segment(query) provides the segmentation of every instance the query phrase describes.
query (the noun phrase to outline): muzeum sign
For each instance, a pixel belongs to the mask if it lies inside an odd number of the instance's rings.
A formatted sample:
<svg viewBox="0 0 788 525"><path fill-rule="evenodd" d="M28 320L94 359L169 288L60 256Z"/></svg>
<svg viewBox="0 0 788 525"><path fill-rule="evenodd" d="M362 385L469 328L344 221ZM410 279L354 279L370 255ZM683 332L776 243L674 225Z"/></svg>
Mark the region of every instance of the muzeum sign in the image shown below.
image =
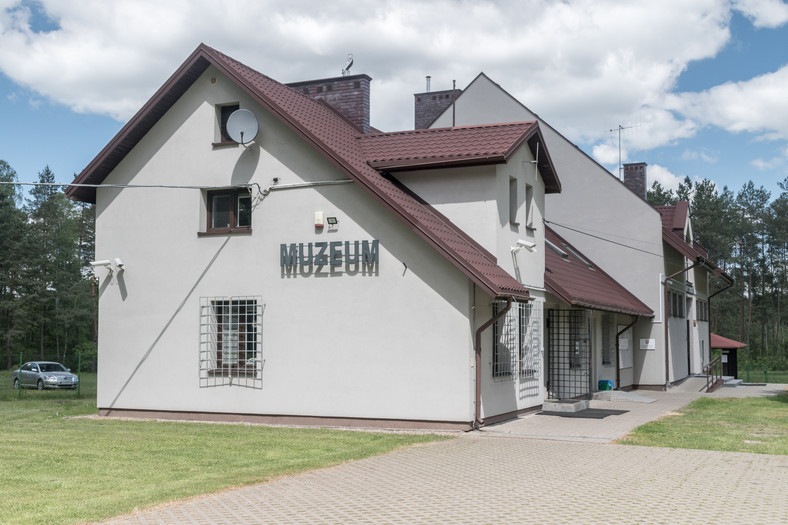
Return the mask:
<svg viewBox="0 0 788 525"><path fill-rule="evenodd" d="M323 266L338 267L344 265L355 265L359 264L368 266L377 265L379 261L379 240L363 241L339 241L319 242L280 244L280 266L288 269L296 267Z"/></svg>

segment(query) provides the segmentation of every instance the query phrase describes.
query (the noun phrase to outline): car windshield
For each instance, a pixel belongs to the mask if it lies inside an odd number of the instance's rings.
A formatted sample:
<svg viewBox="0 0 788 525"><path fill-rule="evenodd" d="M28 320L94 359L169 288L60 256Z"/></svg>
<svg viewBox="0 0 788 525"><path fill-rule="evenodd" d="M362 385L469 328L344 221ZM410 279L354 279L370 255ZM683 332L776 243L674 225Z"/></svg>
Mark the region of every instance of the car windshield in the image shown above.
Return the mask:
<svg viewBox="0 0 788 525"><path fill-rule="evenodd" d="M63 372L67 371L64 366L58 363L42 363L39 365L42 372Z"/></svg>

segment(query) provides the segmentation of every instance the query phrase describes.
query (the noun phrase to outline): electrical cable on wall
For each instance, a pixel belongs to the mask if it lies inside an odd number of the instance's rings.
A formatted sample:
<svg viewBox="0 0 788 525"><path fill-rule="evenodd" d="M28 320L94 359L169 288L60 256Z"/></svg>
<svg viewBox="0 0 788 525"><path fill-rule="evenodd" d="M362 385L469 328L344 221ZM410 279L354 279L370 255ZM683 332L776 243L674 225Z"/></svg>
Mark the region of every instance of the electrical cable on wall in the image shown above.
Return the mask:
<svg viewBox="0 0 788 525"><path fill-rule="evenodd" d="M600 240L637 251L662 258L662 255L626 244L584 231L565 225L546 220L544 220L545 223L563 228Z"/></svg>

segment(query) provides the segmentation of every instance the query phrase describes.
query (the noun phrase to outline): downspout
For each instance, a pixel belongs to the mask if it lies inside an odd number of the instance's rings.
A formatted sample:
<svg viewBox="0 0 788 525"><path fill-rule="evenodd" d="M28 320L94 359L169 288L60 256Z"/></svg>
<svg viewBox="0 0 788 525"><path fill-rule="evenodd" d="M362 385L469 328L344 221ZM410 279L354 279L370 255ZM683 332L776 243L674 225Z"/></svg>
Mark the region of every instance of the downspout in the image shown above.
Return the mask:
<svg viewBox="0 0 788 525"><path fill-rule="evenodd" d="M708 304L709 318L707 322L707 326L709 345L708 352L709 350L709 356L711 359L711 299L717 295L723 292L732 287L734 283L733 279L729 277L723 272L720 277L727 281L728 285L708 296L707 301Z"/></svg>
<svg viewBox="0 0 788 525"><path fill-rule="evenodd" d="M512 297L506 297L506 305L503 310L499 312L477 329L475 336L475 412L474 429L478 430L482 426L484 422L481 418L481 358L482 342L481 335L483 331L505 315L511 309L513 301Z"/></svg>
<svg viewBox="0 0 788 525"><path fill-rule="evenodd" d="M621 371L620 350L619 337L630 328L638 322L638 316L632 314L632 322L626 326L616 334L616 381L617 389L621 391L620 369Z"/></svg>
<svg viewBox="0 0 788 525"><path fill-rule="evenodd" d="M688 272L703 262L701 258L698 258L692 265L665 278L663 283L664 291L663 314L664 330L665 366L665 390L667 391L670 386L669 376L670 356L669 331L668 298L668 284L670 280L679 275Z"/></svg>

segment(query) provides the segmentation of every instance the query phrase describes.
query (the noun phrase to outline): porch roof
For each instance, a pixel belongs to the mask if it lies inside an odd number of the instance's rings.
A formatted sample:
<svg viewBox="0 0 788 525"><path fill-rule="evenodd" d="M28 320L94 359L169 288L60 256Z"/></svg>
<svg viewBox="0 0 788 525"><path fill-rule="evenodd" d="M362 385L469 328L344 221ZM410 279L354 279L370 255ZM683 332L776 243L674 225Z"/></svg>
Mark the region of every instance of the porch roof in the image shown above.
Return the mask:
<svg viewBox="0 0 788 525"><path fill-rule="evenodd" d="M545 288L566 304L578 307L646 317L654 317L653 311L616 281L550 228L546 226L545 231L546 240L545 257Z"/></svg>

